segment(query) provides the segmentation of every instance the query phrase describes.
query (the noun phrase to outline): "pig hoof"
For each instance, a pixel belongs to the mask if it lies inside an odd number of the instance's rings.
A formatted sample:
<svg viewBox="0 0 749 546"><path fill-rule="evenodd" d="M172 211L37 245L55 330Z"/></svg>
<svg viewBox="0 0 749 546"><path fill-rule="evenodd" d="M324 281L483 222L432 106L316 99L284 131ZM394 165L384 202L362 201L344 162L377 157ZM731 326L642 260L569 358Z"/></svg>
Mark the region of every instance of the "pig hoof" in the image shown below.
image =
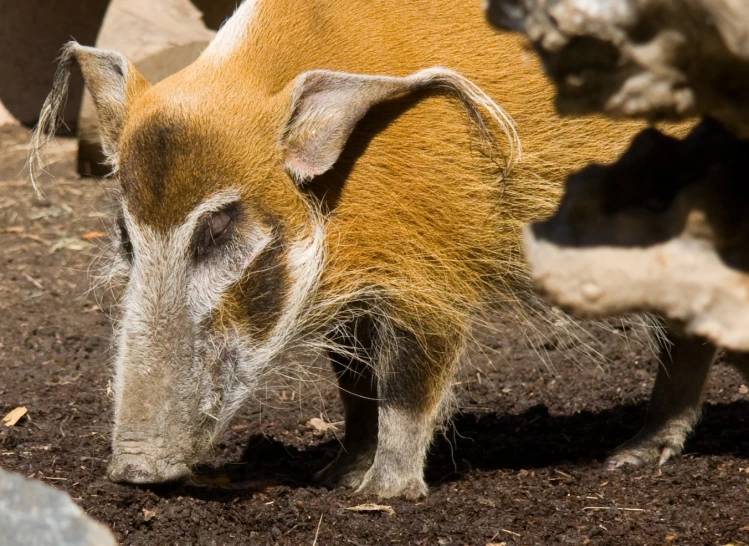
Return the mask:
<svg viewBox="0 0 749 546"><path fill-rule="evenodd" d="M382 473L376 472L371 469L365 476L363 482L355 492L358 494L375 496L381 498L402 497L410 500L414 500L426 496L428 488L422 477L415 477L401 478L391 473Z"/></svg>
<svg viewBox="0 0 749 546"><path fill-rule="evenodd" d="M682 452L684 440L683 438L660 438L656 437L640 441L632 440L620 448L611 456L607 460L606 465L608 470L614 470L622 467L626 465L641 466L656 462L661 466Z"/></svg>
<svg viewBox="0 0 749 546"><path fill-rule="evenodd" d="M356 489L361 485L367 472L371 466L373 461L373 456L365 457L354 457L342 451L333 461L324 468L316 473L313 479L315 483L326 486L333 486L338 485Z"/></svg>

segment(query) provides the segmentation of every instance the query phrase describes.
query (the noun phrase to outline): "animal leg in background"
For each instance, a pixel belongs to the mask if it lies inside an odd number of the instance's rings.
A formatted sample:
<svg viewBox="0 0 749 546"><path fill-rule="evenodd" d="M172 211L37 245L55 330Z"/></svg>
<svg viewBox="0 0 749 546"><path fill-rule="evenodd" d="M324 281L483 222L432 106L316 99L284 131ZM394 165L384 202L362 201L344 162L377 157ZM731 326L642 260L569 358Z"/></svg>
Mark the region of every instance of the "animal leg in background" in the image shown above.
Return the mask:
<svg viewBox="0 0 749 546"><path fill-rule="evenodd" d="M607 466L612 469L628 464L640 465L657 461L662 464L682 452L685 441L701 417L703 395L709 372L716 350L712 345L698 338L681 336L667 328L665 339L660 342L660 360L655 384L652 392L645 426L641 432L617 449L607 461Z"/></svg>
<svg viewBox="0 0 749 546"><path fill-rule="evenodd" d="M378 419L377 382L370 364L367 359L371 353L370 320L360 320L347 325L345 332L333 339L334 343L342 349L330 351L330 357L339 387L339 393L343 404L345 417L345 437L339 454L333 461L315 476L316 481L329 485L339 484L354 488L360 485L367 471L373 463L377 446L377 423Z"/></svg>

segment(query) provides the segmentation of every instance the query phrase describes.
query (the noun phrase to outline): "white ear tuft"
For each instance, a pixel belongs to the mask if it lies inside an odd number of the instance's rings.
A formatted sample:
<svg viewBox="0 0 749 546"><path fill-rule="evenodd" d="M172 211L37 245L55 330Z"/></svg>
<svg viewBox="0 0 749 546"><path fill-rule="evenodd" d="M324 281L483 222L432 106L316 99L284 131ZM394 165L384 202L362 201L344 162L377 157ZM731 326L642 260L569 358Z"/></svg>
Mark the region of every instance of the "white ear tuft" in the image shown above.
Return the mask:
<svg viewBox="0 0 749 546"><path fill-rule="evenodd" d="M44 147L54 135L61 122L61 113L66 100L70 75L75 63L80 66L86 86L91 93L99 116L103 149L110 163L116 167L119 140L127 115L128 109L134 98L147 89L150 85L120 52L83 46L73 41L64 46L54 80L53 87L42 108L39 121L33 136L29 165L32 182L36 186L37 179L36 170L42 167L41 153Z"/></svg>

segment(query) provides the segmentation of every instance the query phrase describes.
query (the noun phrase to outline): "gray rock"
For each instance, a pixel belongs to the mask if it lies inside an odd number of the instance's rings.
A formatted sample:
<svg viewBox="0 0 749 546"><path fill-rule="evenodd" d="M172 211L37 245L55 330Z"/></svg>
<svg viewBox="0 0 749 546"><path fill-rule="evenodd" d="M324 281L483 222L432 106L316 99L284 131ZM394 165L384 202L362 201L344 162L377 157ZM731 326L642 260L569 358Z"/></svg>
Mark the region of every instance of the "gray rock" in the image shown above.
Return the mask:
<svg viewBox="0 0 749 546"><path fill-rule="evenodd" d="M16 474L11 474L0 469L0 544L4 546L115 546L117 542L111 532L105 526L86 515L71 499L68 494L36 481L26 479Z"/></svg>

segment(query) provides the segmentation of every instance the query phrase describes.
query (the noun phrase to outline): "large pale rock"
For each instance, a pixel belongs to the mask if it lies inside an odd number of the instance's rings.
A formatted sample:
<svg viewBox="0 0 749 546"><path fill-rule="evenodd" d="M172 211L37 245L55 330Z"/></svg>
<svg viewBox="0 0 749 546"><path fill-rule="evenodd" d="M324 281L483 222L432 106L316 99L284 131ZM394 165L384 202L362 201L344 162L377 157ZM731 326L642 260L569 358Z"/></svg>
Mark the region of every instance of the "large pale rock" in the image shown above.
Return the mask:
<svg viewBox="0 0 749 546"><path fill-rule="evenodd" d="M715 121L705 121L683 141L672 140L651 129L638 136L623 157L615 165L589 167L570 177L560 207L551 219L533 225L525 230L525 253L534 281L557 305L586 316L600 317L632 311L654 311L683 325L688 333L705 337L721 347L749 353L749 251L749 185L749 142L738 140Z"/></svg>
<svg viewBox="0 0 749 546"><path fill-rule="evenodd" d="M18 125L19 121L7 110L0 100L0 127L7 125Z"/></svg>
<svg viewBox="0 0 749 546"><path fill-rule="evenodd" d="M737 0L490 0L488 16L495 25L524 32L528 36L542 60L544 68L557 87L556 105L561 112L571 114L602 112L613 117L640 117L653 120L666 118L679 119L691 116L710 116L719 120L740 138L749 138L749 2Z"/></svg>
<svg viewBox="0 0 749 546"><path fill-rule="evenodd" d="M536 285L555 303L578 314L599 317L630 311L653 311L676 322L689 333L702 336L727 349L749 352L749 139L749 114L749 2L738 0L490 0L488 18L499 27L526 32L557 89L556 106L564 114L602 113L612 117L637 117L653 120L708 116L682 143L650 130L641 133L615 165L588 167L568 179L565 194L557 212L547 221L534 224L525 230L525 253Z"/></svg>
<svg viewBox="0 0 749 546"><path fill-rule="evenodd" d="M112 0L96 43L98 47L114 49L124 53L151 83L156 83L183 68L195 60L216 33L206 27L200 11L188 0ZM78 169L81 174L101 176L107 173L109 169L104 164L98 132L98 119L90 94L85 93L78 124L80 138L78 161ZM233 6L220 1L229 16ZM220 18L215 9L210 13L213 19Z"/></svg>
<svg viewBox="0 0 749 546"><path fill-rule="evenodd" d="M19 475L6 472L0 469L0 543L4 546L116 546L117 542L112 534L106 527L87 516L70 498L67 494L39 482L25 479Z"/></svg>

